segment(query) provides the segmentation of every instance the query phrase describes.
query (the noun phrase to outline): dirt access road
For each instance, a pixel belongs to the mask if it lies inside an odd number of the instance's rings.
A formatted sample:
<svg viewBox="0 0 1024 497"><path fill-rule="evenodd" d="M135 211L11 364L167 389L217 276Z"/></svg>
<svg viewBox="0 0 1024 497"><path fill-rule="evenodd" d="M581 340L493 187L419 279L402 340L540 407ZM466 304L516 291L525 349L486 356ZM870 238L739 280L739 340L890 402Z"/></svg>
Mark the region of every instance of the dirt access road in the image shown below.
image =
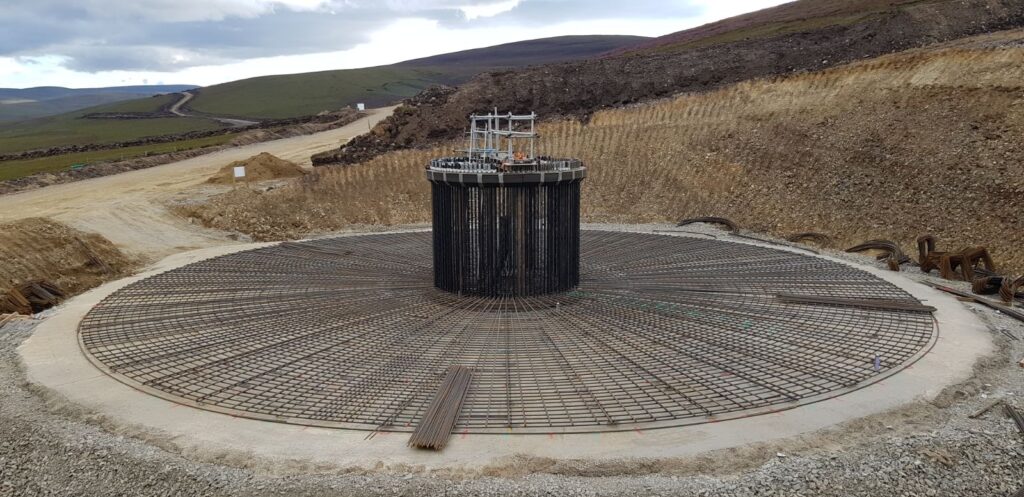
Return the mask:
<svg viewBox="0 0 1024 497"><path fill-rule="evenodd" d="M221 117L199 116L193 114L189 114L181 110L183 106L194 98L196 94L186 91L180 93L181 99L174 104L169 108L169 112L178 116L185 117L198 117L210 119L235 127L241 127L259 124L254 121Z"/></svg>
<svg viewBox="0 0 1024 497"><path fill-rule="evenodd" d="M225 188L200 186L225 164L265 152L310 168L310 155L334 148L367 130L392 112L394 107L367 110L368 116L343 127L325 132L237 147L170 164L108 176L46 187L41 189L0 196L0 222L30 217L48 217L86 231L96 232L106 237L123 249L153 260L184 250L231 243L226 233L202 228L169 212L167 204L174 201L182 201Z"/></svg>
<svg viewBox="0 0 1024 497"><path fill-rule="evenodd" d="M183 117L187 117L185 113L181 112L181 107L195 97L192 93L186 91L180 93L181 99L171 106L169 110L170 113Z"/></svg>

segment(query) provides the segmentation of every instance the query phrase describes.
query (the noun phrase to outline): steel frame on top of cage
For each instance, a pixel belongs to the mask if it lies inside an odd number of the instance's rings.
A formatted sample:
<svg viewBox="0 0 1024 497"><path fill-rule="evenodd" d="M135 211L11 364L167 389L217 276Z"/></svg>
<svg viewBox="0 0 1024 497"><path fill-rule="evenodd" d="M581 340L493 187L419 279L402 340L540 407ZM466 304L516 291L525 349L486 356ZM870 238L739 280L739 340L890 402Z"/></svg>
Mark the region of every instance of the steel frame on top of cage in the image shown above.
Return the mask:
<svg viewBox="0 0 1024 497"><path fill-rule="evenodd" d="M495 109L493 114L470 116L471 126L469 133L469 146L466 152L470 161L485 164L489 162L531 162L535 160L536 146L535 141L537 137L536 128L536 114L532 113L528 115L501 114ZM516 142L520 140L527 141L527 146L517 147Z"/></svg>

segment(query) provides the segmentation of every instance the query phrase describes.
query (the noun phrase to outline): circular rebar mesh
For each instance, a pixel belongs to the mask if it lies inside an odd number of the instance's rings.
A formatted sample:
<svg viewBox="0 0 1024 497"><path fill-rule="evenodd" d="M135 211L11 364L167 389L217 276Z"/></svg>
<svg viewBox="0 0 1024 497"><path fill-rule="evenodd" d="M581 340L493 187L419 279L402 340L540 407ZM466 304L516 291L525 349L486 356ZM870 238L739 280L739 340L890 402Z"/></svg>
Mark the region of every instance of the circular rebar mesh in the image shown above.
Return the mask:
<svg viewBox="0 0 1024 497"><path fill-rule="evenodd" d="M778 410L835 396L876 381L912 362L927 350L938 334L930 314L910 311L785 303L774 297L778 293L917 302L911 295L863 271L825 259L739 243L638 233L583 231L581 283L578 291L546 297L508 298L459 297L433 288L430 232L351 236L269 247L206 260L145 279L117 291L94 308L80 324L81 347L95 364L124 383L181 403L242 416L304 424L375 430L412 431L450 365L469 366L474 374L456 429L472 433L578 431L692 424Z"/></svg>

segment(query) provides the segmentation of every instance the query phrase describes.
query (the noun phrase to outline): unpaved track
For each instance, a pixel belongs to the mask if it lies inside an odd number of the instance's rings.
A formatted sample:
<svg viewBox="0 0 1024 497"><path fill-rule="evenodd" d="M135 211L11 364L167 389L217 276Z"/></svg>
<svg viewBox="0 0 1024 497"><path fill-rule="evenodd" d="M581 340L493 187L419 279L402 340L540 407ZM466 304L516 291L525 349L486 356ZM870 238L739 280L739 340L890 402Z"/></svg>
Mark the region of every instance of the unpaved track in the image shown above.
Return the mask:
<svg viewBox="0 0 1024 497"><path fill-rule="evenodd" d="M173 114L184 117L187 115L181 112L181 107L193 98L194 98L194 94L186 91L181 93L182 97L179 101L172 105L169 111Z"/></svg>
<svg viewBox="0 0 1024 497"><path fill-rule="evenodd" d="M392 112L393 107L368 110L369 116L340 128L320 133L237 147L183 161L125 173L46 187L41 189L0 196L0 222L30 217L49 217L83 230L99 233L124 249L151 259L158 259L183 250L232 243L225 233L200 228L168 211L166 204L171 201L187 199L196 192L186 192L194 189L226 164L265 152L309 167L312 154L335 148L340 144L362 133Z"/></svg>
<svg viewBox="0 0 1024 497"><path fill-rule="evenodd" d="M198 117L210 119L235 127L242 127L260 124L256 121L212 116L197 116L185 113L181 110L183 106L194 98L196 94L186 91L180 93L181 99L170 107L169 112L178 116L185 117Z"/></svg>

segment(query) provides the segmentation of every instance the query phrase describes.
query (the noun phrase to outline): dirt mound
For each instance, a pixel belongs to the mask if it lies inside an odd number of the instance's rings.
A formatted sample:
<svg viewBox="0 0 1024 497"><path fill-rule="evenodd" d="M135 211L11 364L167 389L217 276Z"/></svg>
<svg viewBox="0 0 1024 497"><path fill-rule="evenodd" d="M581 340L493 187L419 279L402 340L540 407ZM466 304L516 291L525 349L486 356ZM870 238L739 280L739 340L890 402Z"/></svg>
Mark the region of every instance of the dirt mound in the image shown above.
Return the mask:
<svg viewBox="0 0 1024 497"><path fill-rule="evenodd" d="M597 113L586 123L573 119L546 123L540 128L542 154L582 158L591 171L584 187L582 213L586 221L631 223L672 222L694 216L722 216L735 220L741 227L780 236L813 231L827 234L841 247L880 237L901 242L906 253L917 253L913 241L924 232L937 235L942 249L987 244L1003 271L1024 272L1024 220L1019 211L1024 188L1024 145L1015 137L1024 136L1024 29L886 56L825 71L766 81L746 82L716 91ZM403 224L429 221L429 187L421 173L428 160L462 144L450 141L436 149L391 152L351 168L324 168L291 186L264 193L247 192L194 207L193 215L209 226L248 233L265 240L343 228L348 224Z"/></svg>
<svg viewBox="0 0 1024 497"><path fill-rule="evenodd" d="M130 274L137 265L137 261L123 253L108 240L99 235L86 233L49 219L39 218L30 218L0 225L0 293L4 293L9 289L29 282L41 280L52 282L69 295L74 295L104 283Z"/></svg>
<svg viewBox="0 0 1024 497"><path fill-rule="evenodd" d="M217 184L230 184L236 181L234 177L234 167L245 167L245 173L244 182L256 182L277 179L298 177L307 174L305 170L295 163L282 159L265 152L249 158L233 162L225 166L216 174L208 180L208 183Z"/></svg>
<svg viewBox="0 0 1024 497"><path fill-rule="evenodd" d="M228 231L244 233L259 241L272 241L294 239L315 232L334 231L353 226L394 225L429 222L429 188L423 176L423 166L431 159L451 149L439 149L399 151L370 160L362 167L320 168L286 186L265 192L256 189L240 188L215 196L206 202L177 205L173 209L181 216L198 220L205 226Z"/></svg>
<svg viewBox="0 0 1024 497"><path fill-rule="evenodd" d="M748 15L744 22L722 22L727 27L708 44L668 52L659 48L612 57L480 75L454 92L432 90L425 98L413 100L377 126L374 132L354 139L340 149L313 157L314 165L358 163L388 151L433 145L462 135L468 114L494 108L519 113L535 111L547 120L573 116L584 121L599 110L688 93L713 90L743 81L825 69L856 61L935 43L998 30L1024 26L1024 4L1018 0L940 0L884 2L877 0L826 2L818 0L790 4ZM800 22L780 27L774 21L780 8L786 15L779 19Z"/></svg>

